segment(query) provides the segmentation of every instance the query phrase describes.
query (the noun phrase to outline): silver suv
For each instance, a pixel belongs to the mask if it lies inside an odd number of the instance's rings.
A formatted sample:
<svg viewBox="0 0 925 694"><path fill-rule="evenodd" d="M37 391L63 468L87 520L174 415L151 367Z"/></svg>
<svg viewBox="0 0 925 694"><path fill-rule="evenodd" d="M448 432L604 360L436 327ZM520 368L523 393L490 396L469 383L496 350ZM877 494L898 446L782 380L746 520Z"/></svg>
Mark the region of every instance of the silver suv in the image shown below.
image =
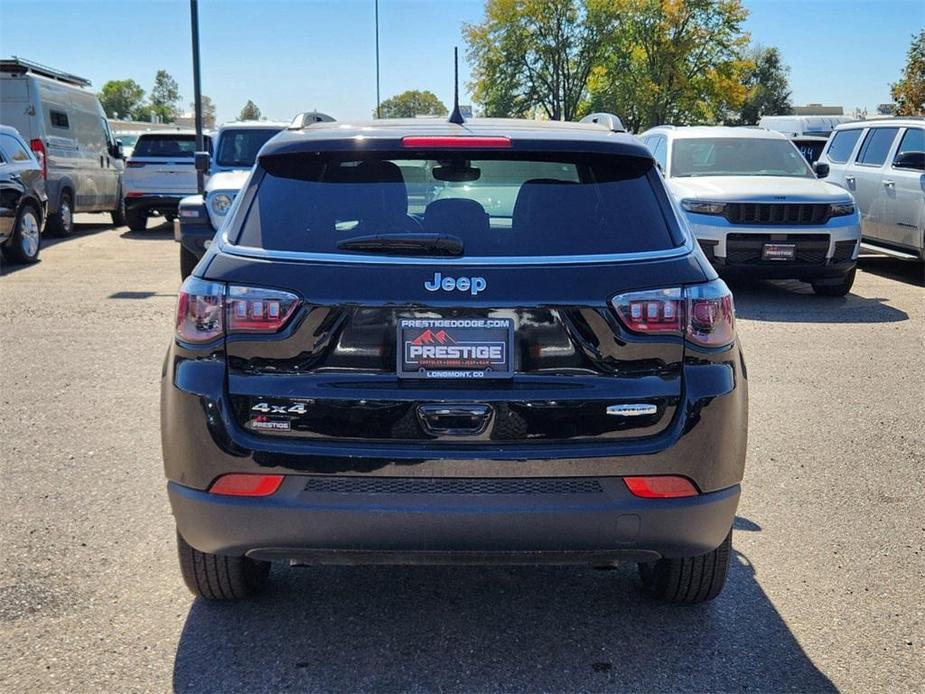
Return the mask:
<svg viewBox="0 0 925 694"><path fill-rule="evenodd" d="M670 190L706 256L721 274L741 273L768 278L795 279L810 282L816 294L840 296L847 294L853 283L860 236L859 218L851 193L818 179L802 154L782 133L752 128L660 126L640 135L658 163Z"/></svg>
<svg viewBox="0 0 925 694"><path fill-rule="evenodd" d="M828 180L852 193L860 209L864 247L897 257L913 260L925 260L925 118L898 118L874 121L862 121L839 126L833 134L819 160L828 166Z"/></svg>

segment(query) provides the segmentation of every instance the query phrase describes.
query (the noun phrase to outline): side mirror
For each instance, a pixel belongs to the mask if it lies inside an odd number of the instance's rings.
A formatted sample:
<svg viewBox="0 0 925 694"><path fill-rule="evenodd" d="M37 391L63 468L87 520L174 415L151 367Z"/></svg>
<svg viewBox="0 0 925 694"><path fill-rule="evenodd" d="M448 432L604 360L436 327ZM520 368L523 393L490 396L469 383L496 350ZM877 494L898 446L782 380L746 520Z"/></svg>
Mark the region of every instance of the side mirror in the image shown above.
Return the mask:
<svg viewBox="0 0 925 694"><path fill-rule="evenodd" d="M904 152L897 156L893 163L893 168L899 168L920 171L925 171L925 152L910 151Z"/></svg>
<svg viewBox="0 0 925 694"><path fill-rule="evenodd" d="M818 161L813 164L813 169L817 177L821 179L827 177L830 172L830 168L829 164L822 162Z"/></svg>
<svg viewBox="0 0 925 694"><path fill-rule="evenodd" d="M210 156L209 152L202 151L204 152L195 152L194 157L194 162L196 171L205 174L209 173L210 165Z"/></svg>
<svg viewBox="0 0 925 694"><path fill-rule="evenodd" d="M110 146L109 149L110 155L114 158L123 159L124 157L121 140L116 139Z"/></svg>

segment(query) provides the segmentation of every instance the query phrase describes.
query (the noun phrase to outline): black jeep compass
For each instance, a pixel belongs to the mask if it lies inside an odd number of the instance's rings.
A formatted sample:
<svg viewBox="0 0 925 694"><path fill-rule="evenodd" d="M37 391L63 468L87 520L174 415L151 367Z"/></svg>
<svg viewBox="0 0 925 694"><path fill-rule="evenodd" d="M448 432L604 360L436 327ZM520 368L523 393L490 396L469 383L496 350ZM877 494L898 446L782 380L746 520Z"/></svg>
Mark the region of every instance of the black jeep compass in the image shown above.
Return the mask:
<svg viewBox="0 0 925 694"><path fill-rule="evenodd" d="M663 600L692 603L714 598L724 585L745 457L747 422L746 370L734 327L732 295L700 252L672 204L648 150L631 137L596 125L483 120L459 124L419 120L321 124L285 131L265 145L216 242L180 289L174 339L164 363L162 393L163 452L184 580L195 594L214 599L243 598L262 587L274 559L299 563L580 563L598 567L637 561L644 589Z"/></svg>

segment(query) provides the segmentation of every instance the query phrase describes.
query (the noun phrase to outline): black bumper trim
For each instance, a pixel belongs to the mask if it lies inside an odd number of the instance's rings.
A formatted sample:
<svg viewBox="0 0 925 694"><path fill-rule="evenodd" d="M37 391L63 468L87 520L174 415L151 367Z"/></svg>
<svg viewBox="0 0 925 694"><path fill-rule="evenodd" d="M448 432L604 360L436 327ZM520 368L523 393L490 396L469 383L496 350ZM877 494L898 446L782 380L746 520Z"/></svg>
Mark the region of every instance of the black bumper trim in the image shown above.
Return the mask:
<svg viewBox="0 0 925 694"><path fill-rule="evenodd" d="M788 279L807 280L829 278L838 278L850 272L856 265L855 259L843 262L820 264L806 264L786 262L775 263L771 262L743 263L727 265L724 258L716 257L710 261L715 270L722 276L732 277L744 275L767 279Z"/></svg>
<svg viewBox="0 0 925 694"><path fill-rule="evenodd" d="M125 206L128 211L142 210L147 211L172 212L176 212L178 208L180 200L190 194L162 195L152 195L125 197Z"/></svg>
<svg viewBox="0 0 925 694"><path fill-rule="evenodd" d="M733 522L740 494L739 485L694 497L671 499L641 499L631 495L619 477L594 478L604 491L600 493L507 495L466 494L450 498L440 494L348 494L305 492L306 475L289 475L275 496L259 498L221 497L170 482L167 489L180 534L196 549L212 553L328 563L358 563L358 558L399 563L420 563L429 558L452 564L456 554L463 563L468 555L482 555L480 560L544 563L562 563L566 559L604 563L630 557L632 561L702 554L720 545Z"/></svg>

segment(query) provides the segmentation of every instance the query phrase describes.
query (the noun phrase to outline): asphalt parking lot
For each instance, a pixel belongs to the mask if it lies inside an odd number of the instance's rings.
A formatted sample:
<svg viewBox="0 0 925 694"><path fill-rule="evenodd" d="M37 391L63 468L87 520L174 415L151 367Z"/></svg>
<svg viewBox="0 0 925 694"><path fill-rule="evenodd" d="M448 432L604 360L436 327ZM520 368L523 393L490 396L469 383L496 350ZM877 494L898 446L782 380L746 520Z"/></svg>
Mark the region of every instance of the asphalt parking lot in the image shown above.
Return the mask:
<svg viewBox="0 0 925 694"><path fill-rule="evenodd" d="M0 448L0 691L316 690L505 691L625 690L766 691L921 691L925 689L925 302L921 267L878 257L863 258L853 293L844 299L818 297L800 283L733 283L741 333L749 366L751 423L748 465L734 543L736 551L727 591L712 604L681 609L650 602L637 594L635 566L600 572L582 568L274 568L272 589L254 601L230 606L193 601L180 580L160 458L158 382L178 285L178 250L166 225L139 234L105 225L103 216L82 215L74 238L47 243L38 266L4 267L0 282Z"/></svg>

